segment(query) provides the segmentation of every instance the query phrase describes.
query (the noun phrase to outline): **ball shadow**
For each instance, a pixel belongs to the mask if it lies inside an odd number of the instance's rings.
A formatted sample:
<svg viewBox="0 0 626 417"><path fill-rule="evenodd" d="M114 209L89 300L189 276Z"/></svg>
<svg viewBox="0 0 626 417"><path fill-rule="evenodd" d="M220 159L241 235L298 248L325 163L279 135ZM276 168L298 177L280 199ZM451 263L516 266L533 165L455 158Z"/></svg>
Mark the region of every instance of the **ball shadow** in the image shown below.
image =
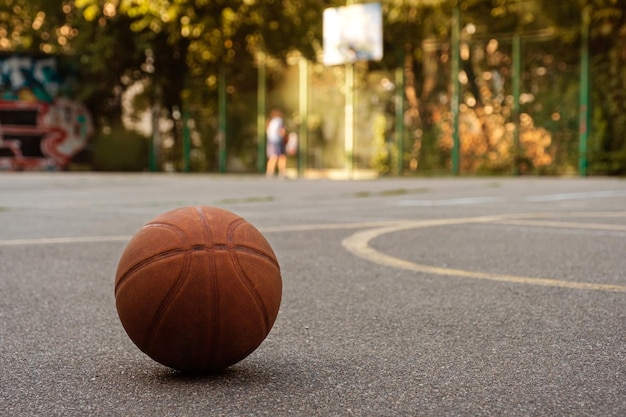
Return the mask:
<svg viewBox="0 0 626 417"><path fill-rule="evenodd" d="M184 372L162 367L156 370L152 375L162 383L201 385L237 386L246 385L276 385L278 381L285 380L289 372L290 365L252 361L246 361L234 365L225 369L219 371L198 373L199 372Z"/></svg>
<svg viewBox="0 0 626 417"><path fill-rule="evenodd" d="M155 376L162 380L169 380L175 382L204 382L217 381L236 378L243 372L235 367L230 367L225 369L216 371L206 372L198 372L180 371L168 368L161 368L157 371Z"/></svg>

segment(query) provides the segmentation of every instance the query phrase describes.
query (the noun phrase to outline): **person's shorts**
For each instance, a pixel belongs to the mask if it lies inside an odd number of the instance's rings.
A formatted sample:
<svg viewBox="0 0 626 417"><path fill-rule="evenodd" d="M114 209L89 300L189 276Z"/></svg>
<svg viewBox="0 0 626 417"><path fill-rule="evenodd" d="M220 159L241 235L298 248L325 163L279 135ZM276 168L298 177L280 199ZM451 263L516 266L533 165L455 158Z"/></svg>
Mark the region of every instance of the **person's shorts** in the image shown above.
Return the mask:
<svg viewBox="0 0 626 417"><path fill-rule="evenodd" d="M267 145L267 157L277 156L284 155L286 154L285 145L282 143L274 143L268 142Z"/></svg>

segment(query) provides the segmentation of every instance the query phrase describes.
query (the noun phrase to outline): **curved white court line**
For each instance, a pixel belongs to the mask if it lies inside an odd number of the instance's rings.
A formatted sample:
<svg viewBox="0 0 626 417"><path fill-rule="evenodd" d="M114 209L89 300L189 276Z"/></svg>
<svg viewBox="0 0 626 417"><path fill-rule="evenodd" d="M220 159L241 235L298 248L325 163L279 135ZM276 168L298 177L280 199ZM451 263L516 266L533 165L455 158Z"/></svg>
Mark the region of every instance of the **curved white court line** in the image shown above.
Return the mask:
<svg viewBox="0 0 626 417"><path fill-rule="evenodd" d="M263 233L346 229L369 228L345 238L342 242L343 246L354 255L378 264L418 272L449 276L515 283L575 289L618 292L626 292L626 286L621 285L567 281L547 278L529 277L437 267L416 263L387 255L372 248L368 243L378 236L404 230L460 224L483 223L522 225L534 227L553 227L597 230L626 231L626 226L597 223L585 223L532 220L559 217L583 218L588 217L603 217L607 218L626 217L626 212L588 212L584 213L542 213L501 215L446 219L435 219L420 221L378 221L355 223L320 224L306 225L291 225L260 228ZM60 244L110 242L127 242L133 237L129 235L112 235L109 236L60 237L0 240L0 246Z"/></svg>
<svg viewBox="0 0 626 417"><path fill-rule="evenodd" d="M525 217L545 217L547 214L535 215L488 216L469 218L430 220L418 222L407 222L402 224L365 230L356 233L344 239L341 244L354 255L378 264L395 268L424 273L439 275L513 283L585 290L619 292L626 292L626 286L621 285L568 281L556 279L520 276L463 270L459 269L438 267L420 264L387 255L372 248L368 243L373 239L382 235L406 230L457 224L500 222L505 223L514 222L515 218L520 219L519 224L525 223L521 220ZM569 223L556 225L559 222L551 222L541 223L528 221L528 225L536 226L563 227L572 227L591 228L584 224ZM623 226L617 226L617 230L626 230ZM580 217L586 217L581 212ZM596 224L591 226L600 226Z"/></svg>

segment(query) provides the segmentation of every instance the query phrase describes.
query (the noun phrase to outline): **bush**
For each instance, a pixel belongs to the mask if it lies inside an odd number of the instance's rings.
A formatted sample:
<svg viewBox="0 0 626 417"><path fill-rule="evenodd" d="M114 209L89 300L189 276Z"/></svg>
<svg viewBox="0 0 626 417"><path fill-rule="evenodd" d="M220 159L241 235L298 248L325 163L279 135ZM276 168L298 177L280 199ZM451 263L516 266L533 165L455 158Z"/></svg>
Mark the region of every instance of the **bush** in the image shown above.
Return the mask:
<svg viewBox="0 0 626 417"><path fill-rule="evenodd" d="M101 171L143 171L149 168L150 139L136 133L127 130L120 126L118 126L105 133L102 132L95 137L93 148L93 169Z"/></svg>

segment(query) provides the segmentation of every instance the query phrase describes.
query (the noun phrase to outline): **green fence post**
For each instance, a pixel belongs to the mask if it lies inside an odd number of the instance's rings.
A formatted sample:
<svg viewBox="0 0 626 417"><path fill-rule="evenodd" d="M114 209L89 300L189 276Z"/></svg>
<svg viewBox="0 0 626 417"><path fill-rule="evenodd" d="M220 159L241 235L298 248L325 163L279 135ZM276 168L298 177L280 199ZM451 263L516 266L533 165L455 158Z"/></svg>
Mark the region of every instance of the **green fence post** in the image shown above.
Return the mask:
<svg viewBox="0 0 626 417"><path fill-rule="evenodd" d="M452 157L452 173L457 176L460 171L459 167L460 153L459 114L460 90L459 76L460 60L460 6L458 0L453 7L452 20L451 43L451 110L453 127L452 136L453 140Z"/></svg>
<svg viewBox="0 0 626 417"><path fill-rule="evenodd" d="M222 61L219 66L218 83L218 117L219 121L218 146L218 168L220 173L226 173L227 157L227 151L226 147L227 137L227 119L226 121L227 111L226 81L225 70L225 65Z"/></svg>
<svg viewBox="0 0 626 417"><path fill-rule="evenodd" d="M355 67L353 63L347 63L345 66L345 109L344 107L345 115L344 138L345 164L346 173L349 179L353 179L354 157L354 135L355 89L354 83Z"/></svg>
<svg viewBox="0 0 626 417"><path fill-rule="evenodd" d="M520 94L521 72L521 37L519 31L515 31L512 39L513 59L512 91L513 95L513 121L514 125L513 150L513 171L514 175L520 175L520 168L519 166L521 153L520 138Z"/></svg>
<svg viewBox="0 0 626 417"><path fill-rule="evenodd" d="M397 57L397 66L395 72L395 133L397 154L396 167L396 171L397 175L403 175L404 161L404 63L405 55L404 48L399 48L396 53Z"/></svg>
<svg viewBox="0 0 626 417"><path fill-rule="evenodd" d="M191 172L191 140L190 117L190 109L189 111L190 102L189 98L190 94L188 83L186 81L185 86L181 94L181 104L183 108L182 115L182 123L183 145L183 172Z"/></svg>
<svg viewBox="0 0 626 417"><path fill-rule="evenodd" d="M155 87L151 112L152 134L150 145L149 162L149 166L150 172L155 172L159 171L160 159L161 138L159 126L161 109L160 105L161 95L160 87Z"/></svg>
<svg viewBox="0 0 626 417"><path fill-rule="evenodd" d="M303 176L307 168L306 158L307 160L308 122L309 86L309 69L308 62L304 57L300 57L299 64L299 127L297 156L298 176Z"/></svg>
<svg viewBox="0 0 626 417"><path fill-rule="evenodd" d="M259 173L265 173L266 157L266 146L265 129L267 100L266 95L266 57L264 52L260 52L258 55L258 64L257 75L258 79L257 96L257 169Z"/></svg>
<svg viewBox="0 0 626 417"><path fill-rule="evenodd" d="M587 144L589 135L590 123L590 108L589 85L590 72L589 63L589 36L590 16L591 8L588 6L583 9L582 16L581 51L580 86L579 119L579 176L587 176Z"/></svg>

